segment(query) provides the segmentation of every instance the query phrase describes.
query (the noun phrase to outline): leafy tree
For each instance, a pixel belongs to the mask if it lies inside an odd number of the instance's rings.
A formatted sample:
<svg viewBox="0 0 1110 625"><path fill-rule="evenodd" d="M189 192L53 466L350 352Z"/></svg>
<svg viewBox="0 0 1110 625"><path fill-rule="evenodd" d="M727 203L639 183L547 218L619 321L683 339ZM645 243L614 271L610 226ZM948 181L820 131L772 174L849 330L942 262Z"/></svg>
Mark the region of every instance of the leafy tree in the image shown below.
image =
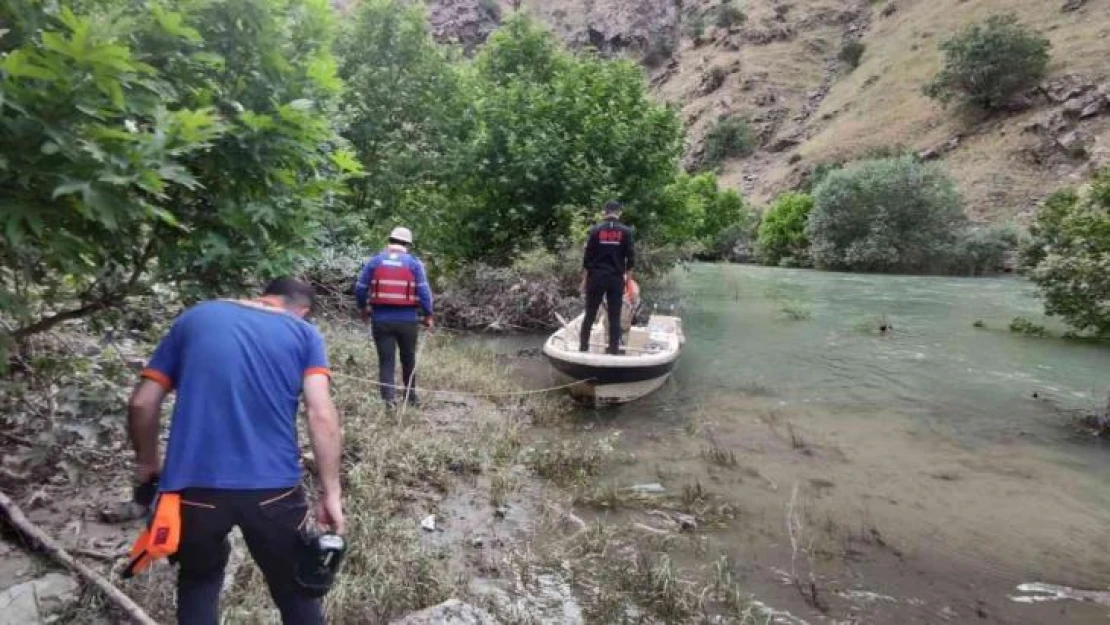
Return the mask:
<svg viewBox="0 0 1110 625"><path fill-rule="evenodd" d="M758 232L756 255L761 264L776 266L785 259L793 259L794 264L804 263L809 251L809 243L806 237L806 224L814 204L813 198L808 194L800 193L785 193L777 198L763 216Z"/></svg>
<svg viewBox="0 0 1110 625"><path fill-rule="evenodd" d="M366 175L354 181L352 204L364 237L371 234L366 225L387 223L403 215L407 222L415 221L414 210L422 215L439 206L429 197L430 205L412 202L415 191L433 195L438 187L450 184L457 172L469 129L465 115L467 105L461 76L444 50L433 42L421 8L399 0L369 0L360 4L342 31L336 45L340 75L347 85L342 104L344 127L343 132L367 167ZM376 244L381 233L372 232Z"/></svg>
<svg viewBox="0 0 1110 625"><path fill-rule="evenodd" d="M924 164L910 156L888 159L865 161L829 173L814 192L814 206L804 232L810 241L813 261L820 268L887 272L902 271L931 271L943 266L967 221L952 179L935 164Z"/></svg>
<svg viewBox="0 0 1110 625"><path fill-rule="evenodd" d="M466 258L508 263L516 251L527 249L537 241L554 250L568 235L577 216L594 214L605 199L619 198L627 204L629 221L644 229L656 215L669 209L659 201L665 186L674 178L681 149L681 126L675 112L651 100L641 69L628 61L606 61L591 55L575 56L562 49L551 34L517 13L491 37L477 57L469 85L476 130L464 156L466 172L455 191L468 197L465 203L448 217Z"/></svg>
<svg viewBox="0 0 1110 625"><path fill-rule="evenodd" d="M1020 23L1015 14L993 15L983 23L972 25L940 45L945 57L944 69L924 88L924 94L946 104L957 95L984 109L994 109L1003 105L1018 93L1034 85L1046 75L1050 57L1048 40L1030 31Z"/></svg>
<svg viewBox="0 0 1110 625"><path fill-rule="evenodd" d="M721 189L714 174L706 172L692 176L682 173L664 191L664 204L672 208L659 217L652 225L655 243L666 245L680 245L695 243L711 253L718 245L720 236L727 230L735 226L748 231L754 218L741 196L732 189Z"/></svg>
<svg viewBox="0 0 1110 625"><path fill-rule="evenodd" d="M753 153L755 148L755 139L753 131L745 119L733 116L729 116L718 120L709 130L705 139L705 152L704 159L706 164L712 167L718 167L725 159L747 156Z"/></svg>
<svg viewBox="0 0 1110 625"><path fill-rule="evenodd" d="M172 282L194 295L241 286L253 277L287 270L315 245L316 225L328 208L335 181L358 165L338 144L329 124L329 104L340 88L329 51L330 13L323 0L160 1L141 5L107 0L96 3L2 3L0 19L12 36L3 40L0 116L0 227L0 304L15 324L9 334L18 338L116 305L155 282Z"/></svg>
<svg viewBox="0 0 1110 625"><path fill-rule="evenodd" d="M1045 300L1047 314L1060 316L1077 329L1110 336L1110 168L1097 175L1089 190L1082 194L1068 190L1053 195L1040 210L1030 233L1030 241L1023 251L1022 263L1032 281L1038 286Z"/></svg>

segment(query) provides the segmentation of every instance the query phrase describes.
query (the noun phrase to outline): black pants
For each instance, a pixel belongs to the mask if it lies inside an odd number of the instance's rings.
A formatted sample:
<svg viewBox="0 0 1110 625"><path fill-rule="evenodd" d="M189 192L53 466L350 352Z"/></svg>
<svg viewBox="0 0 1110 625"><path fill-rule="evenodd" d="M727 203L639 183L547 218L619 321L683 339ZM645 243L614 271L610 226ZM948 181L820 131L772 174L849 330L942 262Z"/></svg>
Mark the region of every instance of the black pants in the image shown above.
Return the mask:
<svg viewBox="0 0 1110 625"><path fill-rule="evenodd" d="M597 278L589 277L587 281L585 312L580 338L580 351L588 351L590 335L594 323L603 297L607 302L608 325L609 330L608 353L618 353L621 334L621 312L623 296L624 282L623 276L618 275Z"/></svg>
<svg viewBox="0 0 1110 625"><path fill-rule="evenodd" d="M403 385L410 403L417 403L414 372L416 364L416 353L418 337L418 324L414 322L383 322L373 321L372 334L378 355L380 392L382 399L391 404L395 402L395 363L396 353L399 349L403 378Z"/></svg>
<svg viewBox="0 0 1110 625"><path fill-rule="evenodd" d="M177 618L180 625L217 625L219 621L219 598L230 550L228 534L235 525L240 528L250 553L265 577L271 596L279 609L284 625L322 625L324 620L320 602L300 592L294 584L295 567L302 529L306 523L309 509L301 487L272 490L187 489L182 492L182 534L178 551L174 558L179 566Z"/></svg>

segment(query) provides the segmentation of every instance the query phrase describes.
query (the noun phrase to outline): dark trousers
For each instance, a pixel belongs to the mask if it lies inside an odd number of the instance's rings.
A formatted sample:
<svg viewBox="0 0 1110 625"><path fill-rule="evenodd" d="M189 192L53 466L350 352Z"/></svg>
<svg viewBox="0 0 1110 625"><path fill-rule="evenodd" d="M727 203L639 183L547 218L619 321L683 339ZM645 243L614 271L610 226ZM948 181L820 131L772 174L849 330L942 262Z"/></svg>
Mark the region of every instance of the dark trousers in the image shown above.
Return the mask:
<svg viewBox="0 0 1110 625"><path fill-rule="evenodd" d="M372 334L378 355L380 391L382 399L389 403L395 402L395 360L397 351L400 352L403 380L403 385L410 403L416 404L416 395L414 371L416 364L416 353L418 337L418 324L414 322L383 322L373 321Z"/></svg>
<svg viewBox="0 0 1110 625"><path fill-rule="evenodd" d="M181 542L174 558L179 567L177 619L180 625L217 625L219 621L219 598L230 551L228 534L235 525L240 528L250 553L265 577L272 598L279 609L284 625L322 625L324 620L320 602L300 592L294 583L295 565L301 540L300 533L306 522L309 510L302 487L262 490L187 489L182 492L181 518L182 526Z"/></svg>
<svg viewBox="0 0 1110 625"><path fill-rule="evenodd" d="M621 327L620 320L623 296L624 282L623 276L615 275L596 278L589 277L587 281L585 312L580 338L580 351L588 351L591 330L596 319L603 297L607 302L608 325L609 330L608 353L618 353L621 334Z"/></svg>

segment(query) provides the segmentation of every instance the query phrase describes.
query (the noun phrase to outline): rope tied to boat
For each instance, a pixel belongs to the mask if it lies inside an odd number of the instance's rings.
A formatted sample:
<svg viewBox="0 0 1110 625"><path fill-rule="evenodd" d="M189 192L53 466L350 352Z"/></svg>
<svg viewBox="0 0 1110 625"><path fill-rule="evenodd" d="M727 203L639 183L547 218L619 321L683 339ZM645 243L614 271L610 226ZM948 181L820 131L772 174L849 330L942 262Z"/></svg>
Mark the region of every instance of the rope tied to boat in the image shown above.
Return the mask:
<svg viewBox="0 0 1110 625"><path fill-rule="evenodd" d="M592 382L593 377L581 380L576 380L562 385L544 388L515 391L493 392L474 392L439 389L429 389L421 386L417 389L420 394L445 395L462 396L480 398L492 398L525 396L543 394L567 389L580 384ZM332 378L349 379L380 387L391 387L395 389L402 390L401 386L394 384L387 384L361 377L333 371Z"/></svg>

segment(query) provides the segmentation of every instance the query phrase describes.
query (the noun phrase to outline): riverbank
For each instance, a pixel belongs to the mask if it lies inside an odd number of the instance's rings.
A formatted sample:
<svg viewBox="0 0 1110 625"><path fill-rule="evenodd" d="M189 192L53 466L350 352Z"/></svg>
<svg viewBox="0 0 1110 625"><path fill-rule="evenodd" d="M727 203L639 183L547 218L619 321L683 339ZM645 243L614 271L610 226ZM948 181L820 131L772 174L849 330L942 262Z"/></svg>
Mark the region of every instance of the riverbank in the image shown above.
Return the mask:
<svg viewBox="0 0 1110 625"><path fill-rule="evenodd" d="M322 322L335 372L335 396L344 421L344 484L351 550L341 578L327 600L330 623L390 623L408 613L455 597L482 607L504 622L613 622L627 616L646 622L700 622L713 613L728 622L751 622L760 611L728 576L685 577L663 547L699 522L674 511L660 511L656 530L633 523L587 523L572 510L583 498L598 497L586 485L615 459L615 439L580 444L563 435L583 424L566 420L572 409L563 395L527 394L493 354L439 334L425 339L419 372L425 405L402 412L387 412L377 398L374 352L361 327L349 322ZM115 582L160 622L172 622L173 570L162 561L135 581L119 582L118 574L139 524L128 504L130 463L123 422L125 396L150 345L134 340L103 345L93 336L76 334L44 336L34 347L38 366L53 361L67 369L48 381L39 369L18 378L27 392L17 396L15 386L4 387L4 488L32 520L88 565ZM240 539L236 540L222 603L227 624L272 622L275 616L261 576L244 552ZM94 591L69 582L66 591L39 608L57 622L116 623L121 616ZM0 589L39 583L54 565L6 535ZM73 398L74 405L58 403L59 398Z"/></svg>

